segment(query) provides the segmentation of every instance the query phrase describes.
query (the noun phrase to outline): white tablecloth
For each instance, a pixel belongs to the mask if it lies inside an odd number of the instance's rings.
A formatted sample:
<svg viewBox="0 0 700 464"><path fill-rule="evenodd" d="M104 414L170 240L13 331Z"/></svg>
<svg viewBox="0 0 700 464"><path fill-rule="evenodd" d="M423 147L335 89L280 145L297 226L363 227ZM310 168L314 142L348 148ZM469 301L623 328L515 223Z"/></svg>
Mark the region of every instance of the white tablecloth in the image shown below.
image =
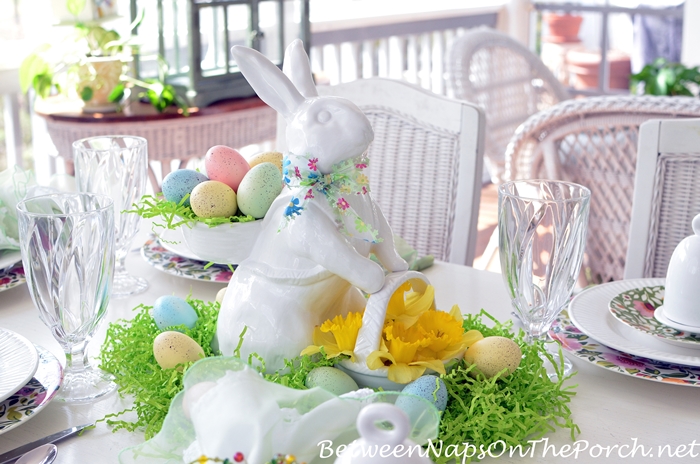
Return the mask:
<svg viewBox="0 0 700 464"><path fill-rule="evenodd" d="M599 368L574 357L574 366L579 371L572 381L578 385L571 406L573 418L581 430L579 448L585 448L574 461L574 455L553 455L565 451L564 445L574 445L566 430L560 430L548 436L550 447L543 456L545 443L538 443L531 457L524 458L503 456L500 462L676 462L678 458L658 458L659 447L670 446L669 451L676 453L683 444L687 448L679 454L689 459L700 456L700 421L697 410L700 403L700 389L652 382L625 376ZM458 303L463 312L477 312L483 307L499 319L509 319L510 304L500 275L451 264L437 263L425 272L435 287L438 307L447 308ZM148 292L125 300L115 300L110 303L107 317L90 346L93 353L99 349L108 321L132 317L132 309L141 303L151 305L160 295L173 294L184 298L190 291L194 298L213 300L222 284L190 280L168 275L150 267L135 250L127 259L127 267L131 273L145 277L151 283ZM64 429L89 422L125 408L129 404L114 394L96 403L76 406L54 401L28 422L0 436L0 453ZM80 437L72 437L59 444L58 464L100 463L115 463L120 450L143 441L143 433L120 431L114 434L106 424L102 423ZM41 322L25 285L0 293L0 326L12 330L45 347L63 360L63 353L45 325ZM649 455L643 458L641 445Z"/></svg>

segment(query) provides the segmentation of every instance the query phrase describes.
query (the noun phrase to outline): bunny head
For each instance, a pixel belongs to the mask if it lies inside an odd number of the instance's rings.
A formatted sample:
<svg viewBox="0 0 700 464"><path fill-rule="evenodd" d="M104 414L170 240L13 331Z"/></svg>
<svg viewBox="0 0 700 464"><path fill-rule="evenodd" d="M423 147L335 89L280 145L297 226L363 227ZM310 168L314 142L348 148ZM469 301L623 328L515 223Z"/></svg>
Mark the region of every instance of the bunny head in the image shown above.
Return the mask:
<svg viewBox="0 0 700 464"><path fill-rule="evenodd" d="M319 97L313 81L309 61L301 41L297 39L288 46L285 53L284 67L287 76L263 55L252 49L240 46L234 46L231 52L240 70L261 99L284 117L287 123L286 135L288 150L293 153L318 158L317 166L323 174L331 173L331 166L341 161L358 156L366 151L374 136L370 122L358 107L348 100L337 97Z"/></svg>

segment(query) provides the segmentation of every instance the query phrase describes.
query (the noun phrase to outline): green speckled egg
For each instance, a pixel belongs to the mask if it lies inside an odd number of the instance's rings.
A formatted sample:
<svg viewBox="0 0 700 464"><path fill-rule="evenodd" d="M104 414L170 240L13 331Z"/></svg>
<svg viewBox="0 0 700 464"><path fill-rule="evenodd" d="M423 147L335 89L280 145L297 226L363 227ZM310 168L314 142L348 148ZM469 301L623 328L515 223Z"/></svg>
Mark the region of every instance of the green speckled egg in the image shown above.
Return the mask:
<svg viewBox="0 0 700 464"><path fill-rule="evenodd" d="M232 188L222 182L216 181L206 181L199 184L194 188L190 197L190 202L192 210L197 216L202 218L227 217L234 215L237 210L237 199L236 194Z"/></svg>
<svg viewBox="0 0 700 464"><path fill-rule="evenodd" d="M506 337L494 336L481 339L468 348L464 355L464 359L468 365L476 364L476 366L470 373L474 378L481 374L488 378L492 378L504 369L508 370L500 377L506 377L514 372L520 364L522 356L521 348L512 340Z"/></svg>
<svg viewBox="0 0 700 464"><path fill-rule="evenodd" d="M334 367L318 367L311 370L307 376L305 384L308 388L319 387L324 389L338 396L353 391L358 390L358 385L348 374Z"/></svg>
<svg viewBox="0 0 700 464"><path fill-rule="evenodd" d="M182 363L198 360L205 357L204 351L198 343L188 336L179 332L173 331L167 331L161 333L154 339L153 346L154 355L158 364L164 369L170 369Z"/></svg>
<svg viewBox="0 0 700 464"><path fill-rule="evenodd" d="M264 162L253 167L245 176L239 185L237 197L238 206L243 214L250 215L256 218L261 218L265 216L272 203L282 190L283 185L281 171L273 164L268 162Z"/></svg>

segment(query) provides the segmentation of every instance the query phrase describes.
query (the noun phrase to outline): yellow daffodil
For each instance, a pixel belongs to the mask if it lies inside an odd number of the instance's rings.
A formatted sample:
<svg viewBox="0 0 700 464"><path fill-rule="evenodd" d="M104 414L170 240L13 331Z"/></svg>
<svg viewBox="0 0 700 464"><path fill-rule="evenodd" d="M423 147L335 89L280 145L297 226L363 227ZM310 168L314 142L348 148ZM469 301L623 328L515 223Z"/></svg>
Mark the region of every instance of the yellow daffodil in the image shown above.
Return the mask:
<svg viewBox="0 0 700 464"><path fill-rule="evenodd" d="M419 353L420 357L431 359L438 359L445 361L461 355L466 349L470 345L483 338L483 336L478 330L471 330L465 333L462 324L463 321L458 307L454 305L450 313L433 310L424 312L419 318L416 325L424 330L432 342Z"/></svg>
<svg viewBox="0 0 700 464"><path fill-rule="evenodd" d="M420 315L424 312L435 308L434 301L434 288L428 284L424 292L412 291L412 286L408 280L398 288L389 300L387 307L386 322L396 321L401 323L407 328L412 326L418 319Z"/></svg>
<svg viewBox="0 0 700 464"><path fill-rule="evenodd" d="M362 313L358 312L349 312L345 318L339 315L332 319L326 321L320 326L315 327L313 335L313 344L303 350L300 355L308 355L319 353L322 346L324 350L327 358L331 358L336 357L342 354L348 355L353 362L355 361L354 350L358 333L362 323Z"/></svg>

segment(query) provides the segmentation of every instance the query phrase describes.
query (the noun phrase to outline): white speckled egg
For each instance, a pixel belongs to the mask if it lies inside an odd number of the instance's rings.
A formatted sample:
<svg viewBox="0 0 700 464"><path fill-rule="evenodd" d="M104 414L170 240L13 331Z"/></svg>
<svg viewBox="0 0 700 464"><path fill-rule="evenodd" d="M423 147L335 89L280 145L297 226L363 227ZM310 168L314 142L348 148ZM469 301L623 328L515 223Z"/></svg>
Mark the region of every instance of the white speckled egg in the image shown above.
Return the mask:
<svg viewBox="0 0 700 464"><path fill-rule="evenodd" d="M359 389L357 383L346 373L334 367L318 367L311 370L307 376L305 384L308 388L319 387L324 389L338 396Z"/></svg>
<svg viewBox="0 0 700 464"><path fill-rule="evenodd" d="M250 166L243 156L236 150L227 146L217 145L209 149L205 156L205 166L209 179L219 181L229 186L235 191L237 191L240 183L243 178L250 169Z"/></svg>
<svg viewBox="0 0 700 464"><path fill-rule="evenodd" d="M154 304L151 314L160 330L164 330L169 327L181 325L184 325L191 329L195 326L198 318L197 314L187 301L175 296L169 295L159 297Z"/></svg>
<svg viewBox="0 0 700 464"><path fill-rule="evenodd" d="M216 296L215 301L219 303L222 303L223 300L227 289L227 287L224 287L218 291Z"/></svg>
<svg viewBox="0 0 700 464"><path fill-rule="evenodd" d="M193 189L199 184L209 179L203 174L194 170L184 169L179 169L172 172L165 177L162 184L162 191L166 200L179 204L186 194L191 194ZM184 205L190 206L190 198L185 200Z"/></svg>
<svg viewBox="0 0 700 464"><path fill-rule="evenodd" d="M476 366L470 373L471 377L476 377L481 373L487 378L492 378L504 369L508 369L501 377L506 377L514 372L520 364L522 357L522 353L520 347L512 340L506 337L494 336L490 336L482 339L471 345L465 353L464 358L467 364Z"/></svg>
<svg viewBox="0 0 700 464"><path fill-rule="evenodd" d="M405 386L401 393L408 394L422 398L435 406L440 411L444 411L447 404L448 395L446 386L443 380L436 376L432 375L424 375ZM396 401L395 405L403 410L411 417L414 409L422 408L417 400L409 396L400 396Z"/></svg>
<svg viewBox="0 0 700 464"><path fill-rule="evenodd" d="M190 199L191 207L194 213L201 218L224 217L228 217L234 215L237 210L237 201L236 194L231 187L223 183L216 181L206 181L196 186L192 192Z"/></svg>
<svg viewBox="0 0 700 464"><path fill-rule="evenodd" d="M265 216L272 203L282 190L283 184L281 171L273 164L268 162L264 162L252 168L246 175L241 182L238 190L237 197L238 206L243 214L250 215L256 218L261 218Z"/></svg>
<svg viewBox="0 0 700 464"><path fill-rule="evenodd" d="M155 358L161 368L166 369L173 368L179 364L192 361L197 361L205 356L203 349L193 339L186 335L175 331L166 331L158 335L155 339L153 345L153 350Z"/></svg>
<svg viewBox="0 0 700 464"><path fill-rule="evenodd" d="M187 389L182 401L182 407L184 415L189 419L191 419L191 412L194 405L205 393L216 386L216 382L208 381L204 381L193 385Z"/></svg>
<svg viewBox="0 0 700 464"><path fill-rule="evenodd" d="M277 166L281 173L282 172L283 154L280 152L272 151L270 152L265 152L259 153L250 158L248 162L251 168L265 162L269 162Z"/></svg>

